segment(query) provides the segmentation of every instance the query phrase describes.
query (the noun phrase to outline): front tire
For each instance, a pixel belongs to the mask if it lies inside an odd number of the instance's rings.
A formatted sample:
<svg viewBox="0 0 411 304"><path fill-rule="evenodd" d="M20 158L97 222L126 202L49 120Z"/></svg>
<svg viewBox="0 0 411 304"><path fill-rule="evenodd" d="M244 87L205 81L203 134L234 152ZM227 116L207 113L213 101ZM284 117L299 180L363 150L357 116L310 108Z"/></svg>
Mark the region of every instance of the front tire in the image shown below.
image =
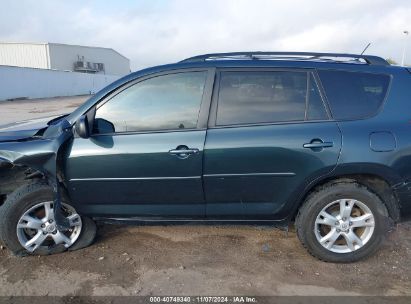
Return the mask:
<svg viewBox="0 0 411 304"><path fill-rule="evenodd" d="M63 252L67 250L74 250L86 247L92 243L96 234L96 225L91 219L78 215L74 208L64 198L62 202L63 213L70 223L70 230L63 232L58 230L54 218L53 204L54 194L49 185L43 181L37 181L20 187L7 197L6 201L0 209L0 239L16 256L35 255L48 255Z"/></svg>
<svg viewBox="0 0 411 304"><path fill-rule="evenodd" d="M325 185L310 195L300 209L296 219L297 234L304 247L314 256L321 260L329 262L353 262L368 257L377 251L381 244L388 229L388 213L384 204L378 196L367 188L355 182L338 182Z"/></svg>

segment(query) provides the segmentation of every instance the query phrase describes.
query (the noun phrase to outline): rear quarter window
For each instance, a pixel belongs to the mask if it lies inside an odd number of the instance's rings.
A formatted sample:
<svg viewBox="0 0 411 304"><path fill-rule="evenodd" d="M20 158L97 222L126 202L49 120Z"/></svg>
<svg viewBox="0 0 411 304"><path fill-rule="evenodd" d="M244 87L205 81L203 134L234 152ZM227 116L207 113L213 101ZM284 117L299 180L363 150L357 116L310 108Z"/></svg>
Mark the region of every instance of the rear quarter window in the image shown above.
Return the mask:
<svg viewBox="0 0 411 304"><path fill-rule="evenodd" d="M361 119L371 117L377 114L386 97L390 81L390 76L388 75L365 73L325 70L319 70L318 72L330 105L331 111L334 119L340 120Z"/></svg>

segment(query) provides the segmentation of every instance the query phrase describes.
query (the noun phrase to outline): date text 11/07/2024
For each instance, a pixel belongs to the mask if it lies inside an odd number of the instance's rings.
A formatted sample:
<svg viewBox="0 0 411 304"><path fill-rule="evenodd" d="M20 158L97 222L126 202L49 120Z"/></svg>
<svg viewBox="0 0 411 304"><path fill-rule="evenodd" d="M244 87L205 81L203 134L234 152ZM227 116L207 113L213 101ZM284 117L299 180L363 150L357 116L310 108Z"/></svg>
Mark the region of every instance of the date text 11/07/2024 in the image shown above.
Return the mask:
<svg viewBox="0 0 411 304"><path fill-rule="evenodd" d="M256 303L258 302L255 297L241 296L229 296L231 297L225 296L180 296L182 297L174 296L160 296L156 297L150 297L149 300L150 303Z"/></svg>

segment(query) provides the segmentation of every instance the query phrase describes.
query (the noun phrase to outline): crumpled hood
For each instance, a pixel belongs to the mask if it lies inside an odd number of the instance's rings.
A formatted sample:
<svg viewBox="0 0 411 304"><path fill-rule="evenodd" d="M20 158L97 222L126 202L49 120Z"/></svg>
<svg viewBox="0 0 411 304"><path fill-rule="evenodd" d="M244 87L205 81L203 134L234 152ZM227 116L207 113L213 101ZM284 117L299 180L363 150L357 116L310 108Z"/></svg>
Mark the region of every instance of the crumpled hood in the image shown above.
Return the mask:
<svg viewBox="0 0 411 304"><path fill-rule="evenodd" d="M25 139L30 138L37 134L41 130L46 128L54 121L56 117L45 117L43 118L35 119L18 122L4 125L0 125L0 142L16 141Z"/></svg>

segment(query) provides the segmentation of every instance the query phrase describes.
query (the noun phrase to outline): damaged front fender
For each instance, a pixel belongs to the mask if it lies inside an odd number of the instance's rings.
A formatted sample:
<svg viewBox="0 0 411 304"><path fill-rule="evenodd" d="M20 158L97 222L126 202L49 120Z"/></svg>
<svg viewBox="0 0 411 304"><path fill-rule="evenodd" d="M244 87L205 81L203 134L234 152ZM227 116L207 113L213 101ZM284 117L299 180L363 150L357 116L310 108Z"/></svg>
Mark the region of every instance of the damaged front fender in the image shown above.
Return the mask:
<svg viewBox="0 0 411 304"><path fill-rule="evenodd" d="M22 141L0 142L0 159L7 161L16 166L27 166L42 173L52 188L54 193L54 210L56 223L59 229L63 231L69 229L70 226L68 221L61 213L61 194L60 185L61 181L58 176L59 163L59 157L63 151L65 144L73 138L73 131L72 126L67 120L63 119L58 122L49 126L45 131L41 137L29 138Z"/></svg>

